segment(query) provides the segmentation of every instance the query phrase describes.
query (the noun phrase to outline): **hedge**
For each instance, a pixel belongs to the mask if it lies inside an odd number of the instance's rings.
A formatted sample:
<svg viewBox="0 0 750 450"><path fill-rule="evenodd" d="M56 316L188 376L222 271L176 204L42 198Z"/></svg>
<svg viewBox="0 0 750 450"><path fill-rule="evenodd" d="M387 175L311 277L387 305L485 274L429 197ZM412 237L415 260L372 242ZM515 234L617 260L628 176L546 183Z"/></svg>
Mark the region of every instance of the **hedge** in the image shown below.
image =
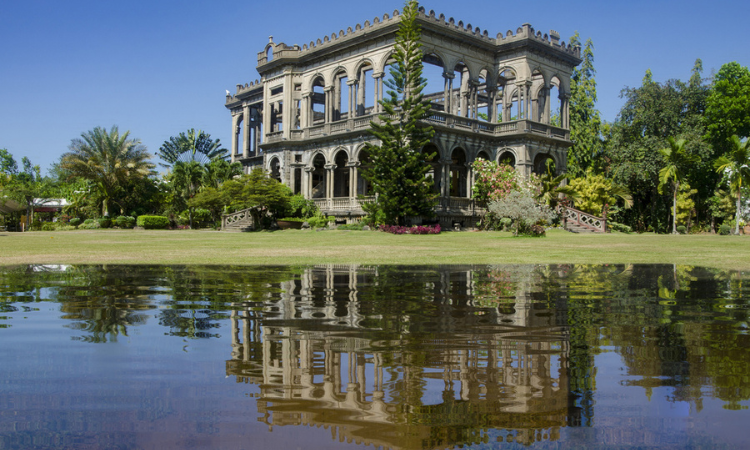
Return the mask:
<svg viewBox="0 0 750 450"><path fill-rule="evenodd" d="M169 226L169 218L162 216L158 216L142 215L137 218L137 226L146 229L167 229Z"/></svg>

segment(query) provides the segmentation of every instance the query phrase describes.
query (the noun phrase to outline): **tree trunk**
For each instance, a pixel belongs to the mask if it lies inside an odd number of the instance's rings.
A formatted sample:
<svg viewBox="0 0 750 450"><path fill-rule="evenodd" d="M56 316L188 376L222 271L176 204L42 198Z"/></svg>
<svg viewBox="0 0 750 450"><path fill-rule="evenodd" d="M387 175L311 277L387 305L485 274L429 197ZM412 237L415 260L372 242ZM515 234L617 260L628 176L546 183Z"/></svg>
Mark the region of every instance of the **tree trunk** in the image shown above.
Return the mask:
<svg viewBox="0 0 750 450"><path fill-rule="evenodd" d="M735 235L739 235L739 225L741 213L741 188L738 188L738 196L736 206L735 232Z"/></svg>
<svg viewBox="0 0 750 450"><path fill-rule="evenodd" d="M677 192L679 188L679 183L675 183L675 185L673 197L673 227L672 234L676 234L676 200Z"/></svg>

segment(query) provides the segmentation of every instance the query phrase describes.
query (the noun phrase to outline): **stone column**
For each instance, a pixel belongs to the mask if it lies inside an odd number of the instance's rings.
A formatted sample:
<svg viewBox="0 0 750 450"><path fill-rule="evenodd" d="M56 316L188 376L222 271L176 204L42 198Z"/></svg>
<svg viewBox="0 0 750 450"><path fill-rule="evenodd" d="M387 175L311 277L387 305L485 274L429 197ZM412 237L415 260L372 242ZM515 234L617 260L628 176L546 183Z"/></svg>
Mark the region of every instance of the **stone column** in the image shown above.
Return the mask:
<svg viewBox="0 0 750 450"><path fill-rule="evenodd" d="M444 82L444 112L448 114L452 114L452 102L453 80L455 77L454 73L443 72Z"/></svg>
<svg viewBox="0 0 750 450"><path fill-rule="evenodd" d="M231 162L235 162L237 152L238 144L238 130L239 132L238 120L239 114L232 114L232 130L231 134L232 138L231 147Z"/></svg>
<svg viewBox="0 0 750 450"><path fill-rule="evenodd" d="M350 162L346 165L349 167L349 196L353 201L357 196L357 184L358 170L359 162Z"/></svg>
<svg viewBox="0 0 750 450"><path fill-rule="evenodd" d="M355 79L353 80L347 81L347 85L349 89L348 102L349 102L348 107L348 119L352 119L356 114L356 98L357 98L355 90L356 90L357 80Z"/></svg>
<svg viewBox="0 0 750 450"><path fill-rule="evenodd" d="M356 81L356 98L357 96L356 105L356 112L355 116L359 116L364 115L365 108L366 102L366 83L365 74L363 70Z"/></svg>
<svg viewBox="0 0 750 450"><path fill-rule="evenodd" d="M543 122L547 124L551 124L551 99L550 95L551 91L551 86L545 84L544 93L545 98L544 115L544 120Z"/></svg>
<svg viewBox="0 0 750 450"><path fill-rule="evenodd" d="M243 143L242 154L244 158L249 157L250 139L251 135L250 127L251 129L250 110L250 105L244 105L243 110L243 125L244 129L243 138Z"/></svg>
<svg viewBox="0 0 750 450"><path fill-rule="evenodd" d="M560 95L560 101L561 99L560 105L561 127L565 129L569 129L570 125L569 114L569 104L570 94L565 93Z"/></svg>
<svg viewBox="0 0 750 450"><path fill-rule="evenodd" d="M324 89L325 95L325 123L329 123L333 121L333 106L334 88L331 86L329 86Z"/></svg>
<svg viewBox="0 0 750 450"><path fill-rule="evenodd" d="M304 171L305 173L305 179L302 181L304 186L302 192L304 198L308 199L312 199L312 172L314 171L314 167L305 167Z"/></svg>
<svg viewBox="0 0 750 450"><path fill-rule="evenodd" d="M333 198L334 190L334 173L336 166L335 164L325 164L326 174L326 198L329 199Z"/></svg>

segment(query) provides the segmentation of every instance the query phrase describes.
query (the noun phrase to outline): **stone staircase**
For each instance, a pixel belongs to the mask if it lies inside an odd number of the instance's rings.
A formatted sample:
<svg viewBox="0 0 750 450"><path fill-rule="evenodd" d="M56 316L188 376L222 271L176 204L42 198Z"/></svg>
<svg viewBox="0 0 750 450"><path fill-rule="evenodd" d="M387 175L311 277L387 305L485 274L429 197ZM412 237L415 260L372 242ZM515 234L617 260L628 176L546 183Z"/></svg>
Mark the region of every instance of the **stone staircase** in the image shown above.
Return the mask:
<svg viewBox="0 0 750 450"><path fill-rule="evenodd" d="M568 207L564 211L560 207L560 211L564 213L564 228L568 231L574 233L606 233L606 219L598 217L592 215L573 208Z"/></svg>
<svg viewBox="0 0 750 450"><path fill-rule="evenodd" d="M251 211L255 208L249 208L244 210L222 216L222 231L233 232L246 232L254 230L254 220Z"/></svg>

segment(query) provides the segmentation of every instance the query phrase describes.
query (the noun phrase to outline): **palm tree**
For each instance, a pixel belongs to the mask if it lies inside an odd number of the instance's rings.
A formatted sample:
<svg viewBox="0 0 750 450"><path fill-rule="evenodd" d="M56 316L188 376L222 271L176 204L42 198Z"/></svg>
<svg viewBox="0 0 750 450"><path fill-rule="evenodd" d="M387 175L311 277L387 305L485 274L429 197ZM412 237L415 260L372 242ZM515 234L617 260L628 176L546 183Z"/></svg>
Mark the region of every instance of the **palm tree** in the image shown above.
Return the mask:
<svg viewBox="0 0 750 450"><path fill-rule="evenodd" d="M209 135L201 130L189 129L187 133L183 132L176 137L172 136L169 140L164 142L157 153L159 157L169 164L159 164L164 167L168 167L180 161L184 162L195 161L206 164L215 159L224 159L228 151L220 146L220 139L212 140Z"/></svg>
<svg viewBox="0 0 750 450"><path fill-rule="evenodd" d="M659 171L659 191L661 192L664 186L671 181L673 185L673 228L672 233L676 235L676 199L680 183L683 181L685 173L684 169L690 164L695 164L701 160L697 155L688 154L685 147L686 143L685 139L676 140L671 136L666 139L670 147L658 150L666 160L666 166Z"/></svg>
<svg viewBox="0 0 750 450"><path fill-rule="evenodd" d="M218 188L225 181L233 178L242 175L242 166L239 162L231 163L223 159L216 159L205 165L203 179L203 185Z"/></svg>
<svg viewBox="0 0 750 450"><path fill-rule="evenodd" d="M203 165L196 161L189 161L187 162L179 161L174 164L173 170L170 177L175 194L182 198L186 202L195 196L200 188L204 175L204 169ZM191 230L193 227L193 212L194 208L188 205L189 219Z"/></svg>
<svg viewBox="0 0 750 450"><path fill-rule="evenodd" d="M564 195L573 200L578 199L578 194L576 190L566 185L562 185L566 178L566 174L561 174L555 177L551 158L547 163L547 169L545 174L540 177L541 190L536 200L553 208L557 207L560 200L560 194Z"/></svg>
<svg viewBox="0 0 750 450"><path fill-rule="evenodd" d="M735 227L735 234L739 234L739 223L741 215L741 188L750 178L750 139L746 139L743 143L737 135L733 135L731 139L731 147L728 153L718 158L714 164L717 172L725 172L729 175L730 187L737 193Z"/></svg>
<svg viewBox="0 0 750 450"><path fill-rule="evenodd" d="M129 138L130 131L120 134L117 126L113 126L109 132L105 128L97 127L90 131L81 134L81 138L72 139L68 152L62 155L60 166L64 169L69 171L71 175L92 181L102 197L102 212L104 216L109 216L109 203L114 200L122 184L128 179L147 177L155 166L148 161L151 157L139 139L133 139Z"/></svg>

